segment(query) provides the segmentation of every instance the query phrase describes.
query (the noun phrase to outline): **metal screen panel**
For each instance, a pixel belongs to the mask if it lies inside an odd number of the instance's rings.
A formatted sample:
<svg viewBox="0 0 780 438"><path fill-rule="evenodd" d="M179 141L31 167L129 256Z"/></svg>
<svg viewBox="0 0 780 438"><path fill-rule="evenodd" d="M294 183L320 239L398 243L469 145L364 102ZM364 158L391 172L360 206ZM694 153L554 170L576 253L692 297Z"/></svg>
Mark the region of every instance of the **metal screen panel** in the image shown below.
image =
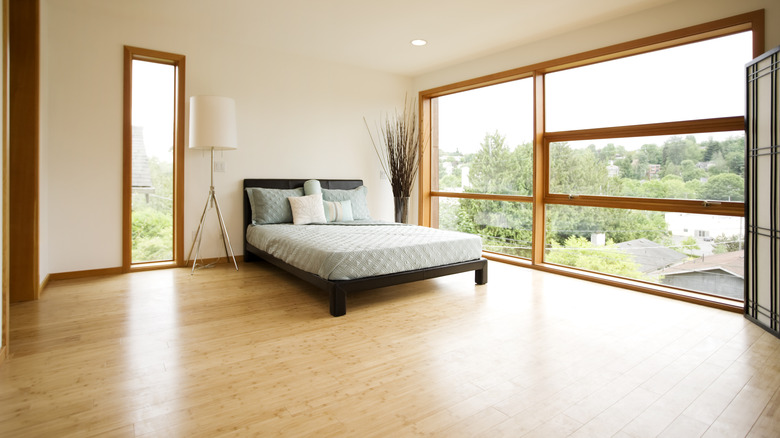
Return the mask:
<svg viewBox="0 0 780 438"><path fill-rule="evenodd" d="M745 215L746 219L745 284L745 316L780 338L780 162L780 149L778 145L780 138L780 47L757 58L747 65L746 152L746 163L745 174L746 180Z"/></svg>

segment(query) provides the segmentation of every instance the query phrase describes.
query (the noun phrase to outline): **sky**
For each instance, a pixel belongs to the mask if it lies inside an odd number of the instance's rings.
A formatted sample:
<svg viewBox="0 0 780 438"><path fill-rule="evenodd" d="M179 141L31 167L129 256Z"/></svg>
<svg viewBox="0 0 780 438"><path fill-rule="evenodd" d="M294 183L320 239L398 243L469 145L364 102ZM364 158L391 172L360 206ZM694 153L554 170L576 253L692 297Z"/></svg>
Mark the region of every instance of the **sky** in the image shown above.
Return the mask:
<svg viewBox="0 0 780 438"><path fill-rule="evenodd" d="M546 74L547 132L603 127L606 120L613 126L744 115L744 65L752 59L752 32L743 33L617 60ZM533 140L533 80L529 78L439 97L439 146L446 151L476 152L486 133L500 132L511 147ZM173 66L135 60L133 66L133 125L143 126L147 154L172 163L174 70ZM646 143L664 144L665 137L658 137L582 142L582 148L594 142L598 146L612 142L633 150ZM699 143L709 138L724 139L740 132L696 134Z"/></svg>
<svg viewBox="0 0 780 438"><path fill-rule="evenodd" d="M144 130L144 143L147 155L157 157L163 162L173 163L172 147L173 143L175 66L157 63L133 60L133 93L132 122L133 126L142 126Z"/></svg>
<svg viewBox="0 0 780 438"><path fill-rule="evenodd" d="M742 33L659 51L548 74L545 79L546 107L546 128L548 132L593 128L628 125L744 115L745 64L752 59L752 32ZM529 78L445 96L439 98L439 147L446 151L476 152L486 133L498 132L506 137L506 143L511 147L531 141L533 137L533 80ZM664 137L651 139L622 139L622 144L631 151L649 142L663 143ZM696 135L698 142L711 138L722 139L736 134L732 132L724 134L710 133ZM606 139L603 144L615 141Z"/></svg>

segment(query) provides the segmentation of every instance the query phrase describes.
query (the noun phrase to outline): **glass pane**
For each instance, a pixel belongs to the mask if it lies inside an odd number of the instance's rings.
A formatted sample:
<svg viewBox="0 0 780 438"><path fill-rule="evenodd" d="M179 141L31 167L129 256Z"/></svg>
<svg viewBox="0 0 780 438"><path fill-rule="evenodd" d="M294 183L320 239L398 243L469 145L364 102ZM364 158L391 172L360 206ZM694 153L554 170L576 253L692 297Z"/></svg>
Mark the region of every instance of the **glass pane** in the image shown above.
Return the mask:
<svg viewBox="0 0 780 438"><path fill-rule="evenodd" d="M734 116L744 115L744 66L752 57L752 31L734 35L547 74L545 79L546 109L546 129L551 132L581 129Z"/></svg>
<svg viewBox="0 0 780 438"><path fill-rule="evenodd" d="M648 281L731 298L743 299L744 251L744 219L740 217L658 212L556 205L548 205L546 221L547 240L544 261L593 271Z"/></svg>
<svg viewBox="0 0 780 438"><path fill-rule="evenodd" d="M484 250L515 256L530 258L531 254L532 228L532 209L530 203L447 198L434 198L432 202L438 202L439 212L439 228L464 232L482 236Z"/></svg>
<svg viewBox="0 0 780 438"><path fill-rule="evenodd" d="M173 149L175 86L175 66L135 60L133 61L132 110L133 141L132 176L132 263L173 260Z"/></svg>
<svg viewBox="0 0 780 438"><path fill-rule="evenodd" d="M745 136L743 131L676 136L621 138L550 143L550 192L560 194L594 195L672 199L699 199L729 201L743 201L744 191Z"/></svg>
<svg viewBox="0 0 780 438"><path fill-rule="evenodd" d="M438 161L438 189L442 191L502 194L531 195L532 190L533 90L533 80L529 78L458 93L437 98L438 104L438 144L438 149L433 148L434 162Z"/></svg>

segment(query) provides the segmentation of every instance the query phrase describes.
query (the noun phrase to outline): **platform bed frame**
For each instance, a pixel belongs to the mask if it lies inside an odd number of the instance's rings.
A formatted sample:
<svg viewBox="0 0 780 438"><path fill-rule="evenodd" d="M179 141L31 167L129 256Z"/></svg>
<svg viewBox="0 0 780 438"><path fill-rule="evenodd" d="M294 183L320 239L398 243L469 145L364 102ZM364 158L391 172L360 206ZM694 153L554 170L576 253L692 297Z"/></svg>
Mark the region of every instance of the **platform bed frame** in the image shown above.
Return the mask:
<svg viewBox="0 0 780 438"><path fill-rule="evenodd" d="M246 241L246 230L251 221L251 209L246 191L242 189L244 202L244 261L249 262L262 259L321 289L326 290L329 295L330 314L335 317L344 315L346 311L346 292L354 292L395 285L438 277L462 272L475 271L475 283L481 285L487 283L487 260L483 258L476 260L384 275L348 280L327 280L317 275L304 271L285 262L253 246ZM291 189L302 187L306 180L300 179L244 179L244 189L254 187L281 189ZM353 189L362 185L362 180L319 180L323 188L346 190Z"/></svg>

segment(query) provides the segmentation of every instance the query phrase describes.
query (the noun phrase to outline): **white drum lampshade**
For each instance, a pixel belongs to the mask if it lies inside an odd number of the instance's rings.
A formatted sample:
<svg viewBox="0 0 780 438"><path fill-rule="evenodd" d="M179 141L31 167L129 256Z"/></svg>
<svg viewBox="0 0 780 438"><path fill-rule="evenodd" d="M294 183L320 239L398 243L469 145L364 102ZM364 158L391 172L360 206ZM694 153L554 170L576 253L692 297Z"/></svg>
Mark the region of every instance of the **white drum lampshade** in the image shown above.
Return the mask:
<svg viewBox="0 0 780 438"><path fill-rule="evenodd" d="M217 96L191 96L190 101L189 140L189 149L207 149L222 150L237 149L236 112L235 99Z"/></svg>

